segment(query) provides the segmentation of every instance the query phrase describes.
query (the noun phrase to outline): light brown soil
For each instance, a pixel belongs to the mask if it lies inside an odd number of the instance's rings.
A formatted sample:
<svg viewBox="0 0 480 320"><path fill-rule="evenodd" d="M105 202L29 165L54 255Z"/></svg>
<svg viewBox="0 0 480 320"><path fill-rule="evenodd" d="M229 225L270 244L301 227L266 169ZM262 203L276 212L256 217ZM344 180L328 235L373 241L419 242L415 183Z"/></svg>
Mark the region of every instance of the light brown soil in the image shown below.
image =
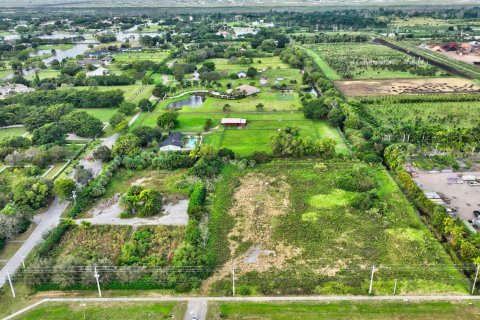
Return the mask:
<svg viewBox="0 0 480 320"><path fill-rule="evenodd" d="M336 87L343 93L348 96L364 96L387 95L416 94L432 94L455 93L467 93L480 92L480 87L469 80L457 78L427 78L423 79L396 79L374 80L359 80L335 81Z"/></svg>
<svg viewBox="0 0 480 320"><path fill-rule="evenodd" d="M207 294L212 283L222 279L231 274L233 265L235 265L235 273L239 275L252 271L264 272L271 268L280 269L285 268L286 262L301 254L302 250L287 243L272 240L272 227L277 219L288 213L290 202L288 198L290 187L286 182L284 177L272 177L259 173L249 173L242 179L241 184L233 196L234 204L229 213L236 219L235 225L228 237L228 243L230 251L233 255L242 243L252 243L252 246L260 246L261 250L255 263L250 263L246 261L249 251L234 257L234 261L229 261L215 274L204 282L201 291Z"/></svg>

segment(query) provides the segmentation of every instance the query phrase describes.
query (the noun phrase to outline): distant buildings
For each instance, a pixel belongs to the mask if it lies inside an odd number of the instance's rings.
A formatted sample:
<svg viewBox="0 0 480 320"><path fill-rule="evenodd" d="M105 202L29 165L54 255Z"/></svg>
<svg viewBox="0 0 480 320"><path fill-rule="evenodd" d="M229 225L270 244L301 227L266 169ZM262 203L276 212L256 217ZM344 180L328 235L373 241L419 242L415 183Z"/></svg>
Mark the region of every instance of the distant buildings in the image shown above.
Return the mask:
<svg viewBox="0 0 480 320"><path fill-rule="evenodd" d="M8 85L0 86L0 100L4 99L9 96L14 94L21 93L27 93L35 91L35 89L26 86L22 84L6 84Z"/></svg>

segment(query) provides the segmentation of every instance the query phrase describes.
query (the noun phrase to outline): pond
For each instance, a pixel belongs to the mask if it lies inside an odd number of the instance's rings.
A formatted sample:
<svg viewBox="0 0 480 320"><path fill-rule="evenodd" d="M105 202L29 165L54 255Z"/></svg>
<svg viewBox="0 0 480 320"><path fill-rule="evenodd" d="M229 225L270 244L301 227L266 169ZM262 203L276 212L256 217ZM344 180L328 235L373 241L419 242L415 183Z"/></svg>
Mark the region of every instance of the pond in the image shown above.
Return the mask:
<svg viewBox="0 0 480 320"><path fill-rule="evenodd" d="M167 108L175 110L181 110L184 106L188 107L197 108L202 105L205 99L203 96L195 95L193 95L188 98L176 101L171 103L167 105Z"/></svg>

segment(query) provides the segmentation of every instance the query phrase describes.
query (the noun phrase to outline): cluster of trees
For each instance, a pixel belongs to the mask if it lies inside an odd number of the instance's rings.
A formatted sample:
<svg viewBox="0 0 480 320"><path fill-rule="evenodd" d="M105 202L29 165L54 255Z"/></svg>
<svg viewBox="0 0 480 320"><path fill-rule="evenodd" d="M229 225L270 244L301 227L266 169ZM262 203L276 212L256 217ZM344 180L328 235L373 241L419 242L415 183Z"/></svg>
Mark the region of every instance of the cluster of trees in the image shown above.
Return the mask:
<svg viewBox="0 0 480 320"><path fill-rule="evenodd" d="M335 148L336 142L330 138L326 138L319 140L315 140L309 137L303 137L300 135L300 131L298 127L292 127L288 126L279 130L278 134L272 138L272 147L274 155L280 157L292 157L296 158L305 157L318 157L326 159L331 158L335 156Z"/></svg>
<svg viewBox="0 0 480 320"><path fill-rule="evenodd" d="M131 186L128 190L120 199L120 203L124 210L121 217L129 217L133 216L144 217L150 216L158 213L161 211L162 203L162 194L157 190L146 188L137 185L135 186Z"/></svg>
<svg viewBox="0 0 480 320"><path fill-rule="evenodd" d="M303 34L296 34L292 35L292 39L299 42L303 44L326 43L336 43L357 42L355 43L362 42L366 42L370 39L367 35L358 33L318 33L313 35Z"/></svg>
<svg viewBox="0 0 480 320"><path fill-rule="evenodd" d="M118 107L124 100L123 91L119 89L103 91L93 89L85 90L80 90L71 89L67 90L55 90L45 91L41 90L25 94L11 96L5 99L0 102L0 109L4 106L12 104L21 104L29 106L45 106L59 104L70 104L75 108L111 108Z"/></svg>
<svg viewBox="0 0 480 320"><path fill-rule="evenodd" d="M95 36L97 40L101 43L106 43L113 42L117 40L116 35L112 33L107 33L103 34L99 34Z"/></svg>

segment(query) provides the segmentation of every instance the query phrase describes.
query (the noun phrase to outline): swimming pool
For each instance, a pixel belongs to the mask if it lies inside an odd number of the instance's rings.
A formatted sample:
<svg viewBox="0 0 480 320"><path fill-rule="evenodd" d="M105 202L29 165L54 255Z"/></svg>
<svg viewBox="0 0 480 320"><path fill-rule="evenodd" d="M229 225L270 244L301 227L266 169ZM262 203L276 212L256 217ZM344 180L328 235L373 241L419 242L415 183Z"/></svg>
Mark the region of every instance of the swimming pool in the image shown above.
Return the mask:
<svg viewBox="0 0 480 320"><path fill-rule="evenodd" d="M196 146L199 139L198 137L188 137L187 141L186 142L183 147L185 149L194 149Z"/></svg>

